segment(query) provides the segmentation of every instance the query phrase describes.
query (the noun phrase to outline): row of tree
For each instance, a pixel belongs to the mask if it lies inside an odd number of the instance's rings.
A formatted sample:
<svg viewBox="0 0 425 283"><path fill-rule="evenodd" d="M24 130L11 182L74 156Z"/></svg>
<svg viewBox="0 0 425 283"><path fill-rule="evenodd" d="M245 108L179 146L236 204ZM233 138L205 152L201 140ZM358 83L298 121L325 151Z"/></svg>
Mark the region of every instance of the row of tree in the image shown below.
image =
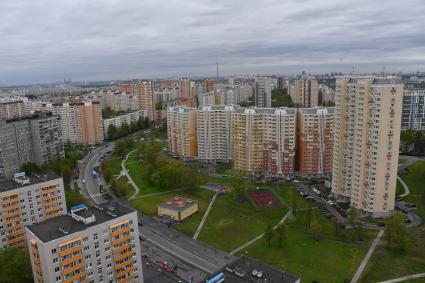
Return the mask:
<svg viewBox="0 0 425 283"><path fill-rule="evenodd" d="M112 140L123 137L143 129L145 129L149 127L151 123L148 117L142 118L144 117L140 117L136 122L132 122L129 124L125 122L119 127L114 126L116 125L111 124L108 126L107 133L107 139Z"/></svg>

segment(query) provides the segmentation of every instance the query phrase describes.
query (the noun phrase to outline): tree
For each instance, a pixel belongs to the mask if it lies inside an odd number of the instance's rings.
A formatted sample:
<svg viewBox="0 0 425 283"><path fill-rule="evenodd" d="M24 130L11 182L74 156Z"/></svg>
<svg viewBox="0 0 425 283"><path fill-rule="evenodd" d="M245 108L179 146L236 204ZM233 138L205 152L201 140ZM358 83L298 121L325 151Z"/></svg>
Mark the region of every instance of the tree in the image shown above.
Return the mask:
<svg viewBox="0 0 425 283"><path fill-rule="evenodd" d="M21 168L21 171L25 172L27 176L29 176L35 173L39 173L41 170L41 169L37 164L32 162L27 162L29 163L24 163Z"/></svg>
<svg viewBox="0 0 425 283"><path fill-rule="evenodd" d="M112 140L116 138L117 138L117 130L118 132L117 128L114 124L110 124L108 127L107 131L107 135L108 139Z"/></svg>
<svg viewBox="0 0 425 283"><path fill-rule="evenodd" d="M233 177L231 185L232 185L232 190L233 196L235 200L239 199L243 192L243 188L242 187L244 182L241 171L237 170L234 170Z"/></svg>
<svg viewBox="0 0 425 283"><path fill-rule="evenodd" d="M268 244L269 249L271 246L271 242L274 236L274 233L272 224L269 223L266 228L265 233L264 235L266 240Z"/></svg>
<svg viewBox="0 0 425 283"><path fill-rule="evenodd" d="M282 243L284 247L285 246L287 241L287 228L286 223L282 223L277 227L276 231L278 239L279 247L282 247Z"/></svg>
<svg viewBox="0 0 425 283"><path fill-rule="evenodd" d="M127 145L124 139L120 139L115 142L115 151L118 155L122 155L126 152L127 148Z"/></svg>
<svg viewBox="0 0 425 283"><path fill-rule="evenodd" d="M319 240L320 230L321 232L321 226L320 222L315 219L311 222L310 232L312 233L314 239L317 241Z"/></svg>
<svg viewBox="0 0 425 283"><path fill-rule="evenodd" d="M364 236L364 227L363 223L360 218L360 214L359 210L353 207L351 207L349 213L348 212L347 222L351 227L353 231L352 235L352 239L353 241L356 237L357 239L358 240L363 240Z"/></svg>
<svg viewBox="0 0 425 283"><path fill-rule="evenodd" d="M413 237L410 231L404 224L404 215L399 212L395 212L392 216L385 220L385 232L384 237L387 242L387 248L395 251L401 253L403 253L408 245L411 241Z"/></svg>
<svg viewBox="0 0 425 283"><path fill-rule="evenodd" d="M0 283L29 283L33 282L31 265L30 260L28 254L22 251L15 248L8 248L4 249L0 249Z"/></svg>
<svg viewBox="0 0 425 283"><path fill-rule="evenodd" d="M304 212L305 228L306 231L309 231L311 226L312 216L312 209L310 203L307 208L306 208Z"/></svg>

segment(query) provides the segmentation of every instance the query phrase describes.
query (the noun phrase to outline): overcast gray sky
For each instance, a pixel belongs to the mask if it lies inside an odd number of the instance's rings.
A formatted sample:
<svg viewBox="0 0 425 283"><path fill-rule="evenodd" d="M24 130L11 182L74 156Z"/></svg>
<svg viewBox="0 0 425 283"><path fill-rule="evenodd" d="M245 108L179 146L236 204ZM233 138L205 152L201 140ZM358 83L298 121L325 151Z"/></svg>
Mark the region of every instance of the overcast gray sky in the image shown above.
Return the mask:
<svg viewBox="0 0 425 283"><path fill-rule="evenodd" d="M219 58L221 75L266 73L271 74L299 73L302 69L313 73L336 71L350 71L354 64L357 71L380 71L385 63L387 71L425 71L425 0L359 0L355 1L335 0L201 0L194 1L157 0L0 0L0 84L43 82L62 80L66 77L75 80L88 80L195 76L215 76L215 59Z"/></svg>

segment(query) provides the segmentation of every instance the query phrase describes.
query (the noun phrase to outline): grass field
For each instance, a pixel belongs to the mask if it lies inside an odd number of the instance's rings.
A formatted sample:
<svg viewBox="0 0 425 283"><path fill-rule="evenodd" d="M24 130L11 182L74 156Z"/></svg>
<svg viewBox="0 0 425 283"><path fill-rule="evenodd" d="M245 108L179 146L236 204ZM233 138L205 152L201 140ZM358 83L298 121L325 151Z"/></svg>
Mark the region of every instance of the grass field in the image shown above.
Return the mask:
<svg viewBox="0 0 425 283"><path fill-rule="evenodd" d="M219 249L230 252L246 242L264 232L268 223L275 224L286 214L288 208L272 209L257 211L251 201L247 199L243 202L239 202L233 199L232 195L225 195L218 197L205 223L202 231L199 236L199 240L203 241Z"/></svg>
<svg viewBox="0 0 425 283"><path fill-rule="evenodd" d="M425 161L416 161L409 167L409 171L401 177L408 187L409 187L410 193L405 199L406 201L415 203L417 207L417 213L425 220Z"/></svg>

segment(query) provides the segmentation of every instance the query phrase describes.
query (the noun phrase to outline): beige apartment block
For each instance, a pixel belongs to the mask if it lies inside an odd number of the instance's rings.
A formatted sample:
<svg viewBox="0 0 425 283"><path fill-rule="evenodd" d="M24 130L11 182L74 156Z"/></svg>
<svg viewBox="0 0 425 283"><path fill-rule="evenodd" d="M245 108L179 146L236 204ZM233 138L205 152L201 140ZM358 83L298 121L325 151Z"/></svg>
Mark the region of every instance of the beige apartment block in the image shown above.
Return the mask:
<svg viewBox="0 0 425 283"><path fill-rule="evenodd" d="M330 176L332 172L333 135L334 108L327 108L318 107L314 108L299 108L298 110L297 131L298 137L297 144L298 170L303 177L315 177Z"/></svg>
<svg viewBox="0 0 425 283"><path fill-rule="evenodd" d="M19 173L12 179L4 180L0 181L0 248L11 247L26 249L27 246L24 227L32 224L41 222L66 214L66 205L63 181L61 177L51 173L38 176L33 176L27 177L24 173Z"/></svg>
<svg viewBox="0 0 425 283"><path fill-rule="evenodd" d="M95 144L103 141L104 137L102 117L102 108L100 102L96 101L88 101L75 100L53 105L53 113L61 117L62 128L64 141L68 141L72 143L81 144Z"/></svg>
<svg viewBox="0 0 425 283"><path fill-rule="evenodd" d="M289 87L289 94L294 104L300 105L304 107L315 107L320 105L319 96L319 87L317 81L313 78L301 78L295 80Z"/></svg>
<svg viewBox="0 0 425 283"><path fill-rule="evenodd" d="M248 108L234 110L232 121L233 162L234 168L252 175L262 175L280 177L289 177L294 176L296 140L296 108Z"/></svg>
<svg viewBox="0 0 425 283"><path fill-rule="evenodd" d="M156 120L156 104L154 92L154 86L153 81L140 81L138 85L138 93L139 99L140 109L147 111L149 119L153 121L154 120Z"/></svg>
<svg viewBox="0 0 425 283"><path fill-rule="evenodd" d="M403 84L399 79L390 77L383 78L363 77L341 77L336 80L334 139L332 185L332 192L341 199L350 201L351 205L375 217L381 217L389 215L394 209L394 202L396 187L402 103L403 95Z"/></svg>
<svg viewBox="0 0 425 283"><path fill-rule="evenodd" d="M21 118L25 116L25 105L23 101L21 100L10 100L6 99L4 100L0 99L0 119L7 119L5 120L12 119Z"/></svg>
<svg viewBox="0 0 425 283"><path fill-rule="evenodd" d="M176 106L174 107L169 107L167 110L167 122L168 144L168 150L173 154L181 157L185 159L190 159L196 157L198 153L197 142L197 109L183 106Z"/></svg>
<svg viewBox="0 0 425 283"><path fill-rule="evenodd" d="M79 282L105 282L112 283L139 282L143 283L140 242L139 236L137 212L117 204L108 203L87 208L84 204L72 207L69 214L26 227L26 235L35 283L54 282L64 283Z"/></svg>
<svg viewBox="0 0 425 283"><path fill-rule="evenodd" d="M227 106L222 105L220 106L206 106L200 107L197 111L197 127L198 159L202 162L230 162L232 158L232 114L238 106L227 105Z"/></svg>

